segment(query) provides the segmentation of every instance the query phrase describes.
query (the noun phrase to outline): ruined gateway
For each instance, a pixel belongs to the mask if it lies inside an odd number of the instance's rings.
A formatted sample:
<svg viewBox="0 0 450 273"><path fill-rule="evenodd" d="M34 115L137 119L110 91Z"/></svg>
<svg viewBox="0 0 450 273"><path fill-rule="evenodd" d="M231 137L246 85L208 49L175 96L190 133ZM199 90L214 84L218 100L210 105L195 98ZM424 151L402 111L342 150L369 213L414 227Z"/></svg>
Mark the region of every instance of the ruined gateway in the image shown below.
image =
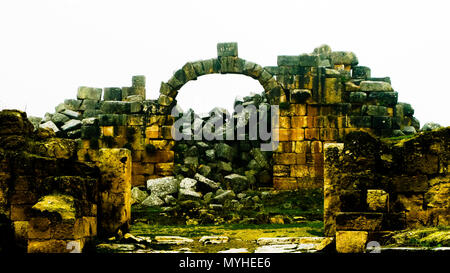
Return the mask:
<svg viewBox="0 0 450 273"><path fill-rule="evenodd" d="M179 224L214 224L235 221L228 211L237 211L238 221L284 223L283 217L259 214L255 217L242 217L244 209L255 211L261 208L261 200L272 193L318 192L325 238L313 243L316 251L332 244L338 252L364 252L368 242L377 240L390 231L425 226L450 226L449 196L450 128L421 128L410 104L397 102L398 94L393 89L389 78L372 78L370 68L358 65L358 59L353 52L334 52L326 45L314 49L313 53L294 56L278 56L277 66L264 67L239 58L236 43L219 43L217 47L218 58L187 63L166 82L162 82L158 100L146 100L145 76L133 76L131 87L79 88L75 99L67 99L43 118L30 117L16 109L0 111L0 247L2 251L51 252L80 252L96 238L106 238L126 233L130 228L132 216L131 206L164 207L164 218ZM261 149L268 139L251 138L249 134L250 110L231 113L216 107L207 115L199 115L190 110L179 116L173 116L178 91L187 82L212 73L245 75L259 81L265 92L235 100L235 106L251 107L258 117L274 117L266 110L275 104L278 108L276 125L271 132L277 137L273 151ZM195 135L207 128L216 137L244 130L243 139L196 140ZM181 128L182 140L174 140L174 124L189 125ZM139 242L164 241L172 238L133 238ZM288 243L311 242L308 238L284 238ZM180 210L189 206L190 216L184 212L180 223ZM224 123L220 127L214 127L216 121ZM229 240L218 237L204 240ZM268 244L262 237L261 245Z"/></svg>

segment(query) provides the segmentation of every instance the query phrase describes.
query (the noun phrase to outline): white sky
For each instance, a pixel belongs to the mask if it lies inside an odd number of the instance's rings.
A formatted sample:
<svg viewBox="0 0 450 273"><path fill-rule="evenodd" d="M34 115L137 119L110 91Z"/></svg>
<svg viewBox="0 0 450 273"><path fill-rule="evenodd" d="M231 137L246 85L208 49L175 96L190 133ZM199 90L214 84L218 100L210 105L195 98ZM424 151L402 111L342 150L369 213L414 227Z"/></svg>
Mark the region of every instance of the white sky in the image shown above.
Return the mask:
<svg viewBox="0 0 450 273"><path fill-rule="evenodd" d="M450 126L450 86L447 82L450 75L447 68L450 64L449 1L344 1L245 1L241 0L213 1L140 1L136 0L116 1L80 1L58 0L50 1L0 0L0 109L11 108L26 110L29 115L43 116L45 112L54 112L54 107L66 98L76 98L77 86L110 87L131 86L131 75L145 75L147 79L147 99L157 99L160 82L168 80L174 72L187 62L216 57L216 43L238 41L240 57L264 66L276 65L277 55L296 55L310 52L320 44L329 44L333 50L354 51L358 57L360 65L370 66L373 77L390 76L395 90L399 92L399 101L411 103L422 126L426 121L434 121L446 126ZM184 109L190 107L199 112L208 111L213 106L231 107L236 95L244 96L263 89L256 80L240 75L208 75L186 84L181 90L177 99Z"/></svg>

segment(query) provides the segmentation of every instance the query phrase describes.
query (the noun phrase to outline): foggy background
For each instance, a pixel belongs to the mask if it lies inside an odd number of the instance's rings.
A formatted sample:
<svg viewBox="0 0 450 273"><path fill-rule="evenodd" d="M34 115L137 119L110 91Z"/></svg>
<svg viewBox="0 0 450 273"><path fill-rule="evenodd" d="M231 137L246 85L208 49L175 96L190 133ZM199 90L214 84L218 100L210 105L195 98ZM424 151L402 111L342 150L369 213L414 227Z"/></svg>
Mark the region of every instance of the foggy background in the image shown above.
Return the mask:
<svg viewBox="0 0 450 273"><path fill-rule="evenodd" d="M272 1L137 1L73 1L67 0L39 1L1 0L0 5L0 109L11 108L25 110L30 115L43 117L46 112L54 113L54 107L66 99L75 98L78 86L107 87L131 86L132 75L145 75L147 79L147 99L157 99L161 81L166 81L187 62L217 57L216 44L220 42L238 42L239 57L266 66L276 65L277 55L295 55L312 52L315 47L326 43L335 51L354 51L361 65L370 66L373 77L391 77L393 89L399 92L399 101L411 103L422 126L425 122L433 121L449 127L450 119L448 72L450 40L448 28L450 22L448 1ZM197 112L207 112L214 106L221 106L231 110L235 95L243 96L264 90L257 81L242 75L206 75L182 87L177 99L183 109L192 108Z"/></svg>

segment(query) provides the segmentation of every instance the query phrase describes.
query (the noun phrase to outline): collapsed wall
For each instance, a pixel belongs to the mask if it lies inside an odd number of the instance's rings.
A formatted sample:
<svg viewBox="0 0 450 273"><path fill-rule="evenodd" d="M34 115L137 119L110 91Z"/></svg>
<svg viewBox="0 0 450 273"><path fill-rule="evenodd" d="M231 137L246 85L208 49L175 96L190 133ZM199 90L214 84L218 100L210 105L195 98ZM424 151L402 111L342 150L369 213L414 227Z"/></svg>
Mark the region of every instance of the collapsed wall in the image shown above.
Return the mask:
<svg viewBox="0 0 450 273"><path fill-rule="evenodd" d="M345 138L344 143L334 144L326 144L325 149L324 213L324 224L326 236L336 236L338 249L343 252L360 252L364 250L366 242L372 240L382 241L383 235L388 231L427 226L448 226L450 222L450 178L448 173L450 160L450 127L439 130L421 133L411 138L398 141L377 139L364 132L354 132Z"/></svg>
<svg viewBox="0 0 450 273"><path fill-rule="evenodd" d="M33 133L33 126L28 120L25 113L15 110L2 110L0 114L0 223L2 230L0 237L0 251L57 252L72 250L65 247L70 242L80 249L97 234L97 193L98 169L94 166L76 161L75 141L66 139L56 138L51 131L39 130Z"/></svg>
<svg viewBox="0 0 450 273"><path fill-rule="evenodd" d="M57 106L55 114L46 114L44 121L37 121L37 126L51 128L62 136L81 139L78 143L78 159L87 162L95 160L97 151L101 148L126 148L132 151L132 186L144 185L147 180L174 174L174 140L172 134L172 128L175 120L171 113L176 104L176 97L178 92L187 81L194 80L203 75L215 73L232 73L245 75L259 81L265 90L260 96L270 105L278 105L280 110L279 127L274 129L278 134L279 145L274 150L270 164L271 185L278 189L289 190L300 188L321 188L323 184L323 147L325 143L340 141L349 133L358 130L362 130L378 136L396 136L414 133L419 130L419 122L413 117L414 111L410 104L397 102L398 95L391 86L389 77L381 78L372 77L370 67L358 66L358 59L353 52L334 52L327 46L322 46L315 49L313 53L294 56L278 56L277 66L263 67L238 57L237 43L223 43L217 45L218 53L217 58L187 63L166 82L161 83L160 95L157 100L145 100L145 77L134 75L131 87L116 87L104 88L102 101L102 88L79 87L76 99L70 99ZM205 128L208 120L202 119L196 125L193 119L191 126Z"/></svg>
<svg viewBox="0 0 450 273"><path fill-rule="evenodd" d="M55 137L55 133L51 130L39 128L33 132L33 127L25 113L17 110L2 110L0 114L0 231L0 252L79 252L97 236L106 236L117 233L119 229L126 231L130 223L131 211L131 158L130 151L126 149L100 149L98 153L98 161L90 163L81 162L77 158L77 144L75 140Z"/></svg>
<svg viewBox="0 0 450 273"><path fill-rule="evenodd" d="M337 211L329 211L333 200L345 200L347 191L354 190L348 197L356 202L351 205L364 204L369 193L366 189L379 181L386 169L406 187L415 187L417 181L421 186L419 196L411 197L411 190L404 195L378 185L370 195L385 196L384 191L394 198L408 202L410 219L415 219L413 214L426 204L412 206L410 200L418 200L429 192L425 182L441 175L442 162L438 140L423 138L426 146L414 145L407 152L378 154L377 150L371 150L377 161L389 162L393 166L381 168L377 165L371 169L375 176L364 176L365 182L353 185L353 170L341 169L349 174L346 186L341 186L329 171L340 159L327 163L324 159L324 152L329 144L351 139L355 131L363 131L374 137L401 136L419 131L419 122L413 117L414 111L409 104L399 102L388 78L373 78L368 67L359 66L355 54L348 52L334 52L327 46L316 48L313 53L296 56L278 56L278 66L266 67L238 58L236 43L218 44L218 58L187 63L166 82L162 83L158 100L146 100L145 80L144 76L133 76L131 87L111 87L105 88L79 87L76 99L68 99L56 107L53 114L47 113L44 119L30 118L35 128L34 132L24 113L4 110L0 116L0 190L1 228L14 227L9 233L22 238L30 252L52 252L67 251L67 244L74 241L80 247L99 233L106 235L128 229L131 211L131 186L146 186L148 180L170 176L171 181L202 176L202 180L224 185L215 195L261 187L272 187L278 190L325 189L325 222L327 233L333 235L334 219L352 219L339 204ZM189 111L180 117L173 114L178 91L186 82L211 73L235 73L245 75L259 81L265 91L235 102L241 105L252 106L259 115L277 119L271 128L273 151L261 151L261 144L267 144L267 139L250 139L249 120L244 111L237 111L229 115L213 109L209 115L201 116ZM228 124L239 125L245 129L242 139L195 139L196 132L211 128L214 135L228 135ZM395 160L406 166L407 160L415 160L417 164L434 164L431 173L395 173ZM178 128L191 139L175 140L174 125L180 121L188 126ZM275 114L261 111L261 106L275 106L280 111ZM218 117L224 118L225 126L214 127ZM403 216L389 212L387 218L395 216L392 224ZM438 156L434 151L427 141L439 146ZM239 126L232 126L234 135L238 135ZM437 192L441 190L434 187L430 181L430 187ZM438 217L440 223L444 223L446 218ZM255 206L257 202L249 202L249 206ZM416 155L404 158L409 153ZM365 212L365 207L356 212ZM257 119L258 127L263 124ZM438 216L443 210L436 210ZM333 158L326 153L325 158Z"/></svg>

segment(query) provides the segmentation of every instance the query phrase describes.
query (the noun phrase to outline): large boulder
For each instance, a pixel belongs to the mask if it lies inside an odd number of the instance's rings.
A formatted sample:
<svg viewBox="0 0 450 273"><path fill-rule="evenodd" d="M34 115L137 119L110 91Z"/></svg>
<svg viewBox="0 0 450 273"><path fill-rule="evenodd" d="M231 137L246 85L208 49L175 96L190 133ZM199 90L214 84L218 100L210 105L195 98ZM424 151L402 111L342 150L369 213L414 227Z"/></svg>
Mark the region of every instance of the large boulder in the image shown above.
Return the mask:
<svg viewBox="0 0 450 273"><path fill-rule="evenodd" d="M176 178L172 176L167 177L152 179L147 180L147 189L151 191L150 192L151 196L155 196L160 198L162 199L167 195L175 193L178 191L178 182Z"/></svg>
<svg viewBox="0 0 450 273"><path fill-rule="evenodd" d="M435 130L443 127L440 124L432 122L428 122L424 124L421 130L422 131L430 131Z"/></svg>
<svg viewBox="0 0 450 273"><path fill-rule="evenodd" d="M225 181L227 187L238 193L244 191L248 189L249 183L249 182L246 176L244 176L237 174L231 174L224 177Z"/></svg>
<svg viewBox="0 0 450 273"><path fill-rule="evenodd" d="M152 194L146 198L141 204L145 206L153 207L156 206L162 206L164 203L164 201L159 197L154 194Z"/></svg>
<svg viewBox="0 0 450 273"><path fill-rule="evenodd" d="M197 180L190 178L185 178L181 180L180 185L180 189L193 190L195 191L197 183Z"/></svg>
<svg viewBox="0 0 450 273"><path fill-rule="evenodd" d="M204 188L206 191L211 190L215 190L219 188L221 183L215 182L198 173L196 173L194 177L199 183L198 182L198 186L201 188Z"/></svg>
<svg viewBox="0 0 450 273"><path fill-rule="evenodd" d="M232 147L231 146L224 143L219 143L215 145L215 153L217 158L219 159L223 159L228 161L232 161L234 155L234 151Z"/></svg>
<svg viewBox="0 0 450 273"><path fill-rule="evenodd" d="M137 187L133 187L131 191L131 196L133 204L134 203L140 203L144 201L148 196L147 192L141 190Z"/></svg>

